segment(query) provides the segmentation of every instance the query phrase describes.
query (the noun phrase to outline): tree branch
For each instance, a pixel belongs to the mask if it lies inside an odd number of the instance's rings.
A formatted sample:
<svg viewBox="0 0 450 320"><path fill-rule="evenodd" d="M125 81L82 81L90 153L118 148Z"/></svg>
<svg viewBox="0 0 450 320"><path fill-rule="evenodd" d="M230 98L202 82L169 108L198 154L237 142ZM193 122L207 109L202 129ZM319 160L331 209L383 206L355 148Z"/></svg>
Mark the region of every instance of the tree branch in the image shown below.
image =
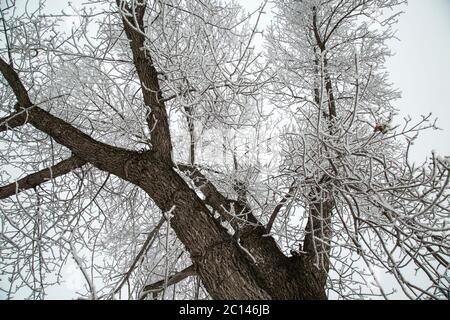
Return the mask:
<svg viewBox="0 0 450 320"><path fill-rule="evenodd" d="M168 286L173 285L179 282L180 282L190 276L196 275L196 271L194 265L190 265L190 266L180 271L174 275L168 278L167 284ZM165 280L163 279L152 284L146 285L142 291L140 299L145 299L146 296L150 293L156 294L162 291L163 291L164 287Z"/></svg>
<svg viewBox="0 0 450 320"><path fill-rule="evenodd" d="M195 125L193 117L193 113L192 106L185 106L184 109L186 113L186 119L188 124L188 128L190 140L190 146L189 151L190 149L190 154L189 161L191 165L195 165L195 150L196 146L195 139Z"/></svg>
<svg viewBox="0 0 450 320"><path fill-rule="evenodd" d="M141 259L144 254L146 253L153 242L153 240L161 227L166 220L163 216L158 223L154 228L148 235L146 240L142 246L141 250L135 258L132 264L127 272L124 277L114 291L113 294L119 292L122 287L127 281L133 271L136 267L138 263Z"/></svg>
<svg viewBox="0 0 450 320"><path fill-rule="evenodd" d="M0 119L0 132L3 132L23 125L27 123L27 116L26 112L20 111L22 112L16 112Z"/></svg>
<svg viewBox="0 0 450 320"><path fill-rule="evenodd" d="M21 81L16 71L0 57L0 71L3 75L12 89L18 101L16 107L20 113L24 114L29 123L39 130L49 135L58 143L68 148L77 156L87 162L91 163L101 170L109 172L122 177L126 176L124 165L126 161L135 154L132 151L108 145L94 139L65 121L32 104L27 91Z"/></svg>
<svg viewBox="0 0 450 320"><path fill-rule="evenodd" d="M182 171L189 177L190 177L196 186L201 190L205 197L204 202L210 206L222 216L225 220L230 221L235 220L235 217L229 213L231 210L231 205L233 205L235 213L239 214L246 213L248 221L255 224L259 223L255 216L245 207L240 203L236 201L229 199L220 193L214 185L199 171L197 167L189 165L182 164L178 164L177 167Z"/></svg>
<svg viewBox="0 0 450 320"><path fill-rule="evenodd" d="M62 161L55 165L35 173L29 175L15 182L5 186L0 187L0 199L4 199L18 193L35 187L41 184L68 173L82 166L87 163L85 161L75 156L74 156Z"/></svg>
<svg viewBox="0 0 450 320"><path fill-rule="evenodd" d="M26 108L31 107L32 104L27 91L23 85L16 71L7 63L0 57L0 71L3 75L12 89L18 101L22 108Z"/></svg>
<svg viewBox="0 0 450 320"><path fill-rule="evenodd" d="M315 274L315 278L318 284L321 288L325 287L329 269L330 259L329 255L330 255L332 231L331 218L334 205L333 200L324 200L324 197L318 197L318 195L311 195L311 202L309 205L309 215L307 224L305 230L305 237L303 243L303 247L302 251L306 253L304 256L304 266L308 268L311 272Z"/></svg>
<svg viewBox="0 0 450 320"><path fill-rule="evenodd" d="M291 185L287 193L274 209L269 219L269 221L266 227L267 234L268 232L269 234L271 230L274 222L279 212L286 202L293 196L293 192L295 191L295 180Z"/></svg>
<svg viewBox="0 0 450 320"><path fill-rule="evenodd" d="M130 22L122 12L122 18L123 26L131 47L134 65L141 83L141 89L145 105L152 111L146 117L148 127L151 133L151 138L152 148L156 155L171 164L172 146L168 118L158 79L158 73L155 67L149 50L145 49L145 40L143 18L145 10L145 3L131 7L123 1L117 0L117 4L122 11L128 11L133 17Z"/></svg>

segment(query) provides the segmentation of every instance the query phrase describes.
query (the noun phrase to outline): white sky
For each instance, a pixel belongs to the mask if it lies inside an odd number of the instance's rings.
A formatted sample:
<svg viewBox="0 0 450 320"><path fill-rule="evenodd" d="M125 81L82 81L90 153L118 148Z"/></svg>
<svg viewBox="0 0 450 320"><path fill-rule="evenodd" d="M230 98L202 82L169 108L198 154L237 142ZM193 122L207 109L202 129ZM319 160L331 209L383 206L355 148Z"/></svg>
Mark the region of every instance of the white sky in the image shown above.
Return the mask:
<svg viewBox="0 0 450 320"><path fill-rule="evenodd" d="M391 74L391 79L402 92L402 99L398 101L398 107L402 113L417 117L421 114L432 112L434 116L439 118L438 125L444 131L436 131L428 133L418 140L413 150L417 159L421 159L434 148L441 155L450 155L450 125L448 121L450 114L450 105L447 95L450 91L450 0L410 0L406 12L400 19L397 36L400 40L393 43L391 47L396 55L389 60L387 66Z"/></svg>

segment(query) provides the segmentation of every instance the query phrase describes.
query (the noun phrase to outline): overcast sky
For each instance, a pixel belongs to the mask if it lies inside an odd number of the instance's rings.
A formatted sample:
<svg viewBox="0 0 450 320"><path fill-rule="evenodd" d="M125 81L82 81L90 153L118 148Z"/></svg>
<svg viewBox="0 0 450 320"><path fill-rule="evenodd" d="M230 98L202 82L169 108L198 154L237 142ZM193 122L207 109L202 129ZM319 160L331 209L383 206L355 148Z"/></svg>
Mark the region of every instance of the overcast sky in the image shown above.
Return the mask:
<svg viewBox="0 0 450 320"><path fill-rule="evenodd" d="M414 116L431 112L439 119L438 124L444 131L430 132L417 141L414 151L417 158L422 157L433 149L444 155L450 155L450 105L447 95L450 91L450 0L410 0L405 14L401 17L397 35L400 41L393 42L392 48L396 55L389 60L387 66L391 74L391 79L402 92L402 99L398 101L398 106L404 114L410 114Z"/></svg>

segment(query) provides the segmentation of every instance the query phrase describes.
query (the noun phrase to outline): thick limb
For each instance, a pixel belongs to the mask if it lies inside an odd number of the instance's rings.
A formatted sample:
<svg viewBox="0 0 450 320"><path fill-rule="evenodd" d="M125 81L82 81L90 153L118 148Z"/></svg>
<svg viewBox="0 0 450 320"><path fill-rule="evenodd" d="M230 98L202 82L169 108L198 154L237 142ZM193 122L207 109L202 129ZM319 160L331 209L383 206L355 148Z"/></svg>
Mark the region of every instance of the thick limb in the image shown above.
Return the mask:
<svg viewBox="0 0 450 320"><path fill-rule="evenodd" d="M75 156L73 156L56 164L56 165L50 167L29 175L15 182L5 186L0 187L0 199L4 199L20 192L30 189L64 175L82 166L87 163L85 161Z"/></svg>

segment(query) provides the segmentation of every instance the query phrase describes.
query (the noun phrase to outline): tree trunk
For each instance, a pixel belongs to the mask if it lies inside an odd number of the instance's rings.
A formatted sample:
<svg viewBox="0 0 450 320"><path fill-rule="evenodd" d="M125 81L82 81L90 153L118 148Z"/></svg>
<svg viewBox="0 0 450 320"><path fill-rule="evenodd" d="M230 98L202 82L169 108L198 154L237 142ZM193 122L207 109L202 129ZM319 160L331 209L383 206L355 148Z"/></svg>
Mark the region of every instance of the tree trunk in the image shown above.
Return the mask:
<svg viewBox="0 0 450 320"><path fill-rule="evenodd" d="M198 274L211 297L215 299L326 299L325 289L321 282L316 280L319 270L315 271L301 256L287 257L283 254L271 236L265 236L266 230L262 225L245 227L241 232L241 236L239 240L229 234L210 213L204 203L176 172L171 167L156 159L149 160L151 153L135 158L129 165L127 179L143 188L163 211L171 211L173 215L171 224L177 236L189 252Z"/></svg>

